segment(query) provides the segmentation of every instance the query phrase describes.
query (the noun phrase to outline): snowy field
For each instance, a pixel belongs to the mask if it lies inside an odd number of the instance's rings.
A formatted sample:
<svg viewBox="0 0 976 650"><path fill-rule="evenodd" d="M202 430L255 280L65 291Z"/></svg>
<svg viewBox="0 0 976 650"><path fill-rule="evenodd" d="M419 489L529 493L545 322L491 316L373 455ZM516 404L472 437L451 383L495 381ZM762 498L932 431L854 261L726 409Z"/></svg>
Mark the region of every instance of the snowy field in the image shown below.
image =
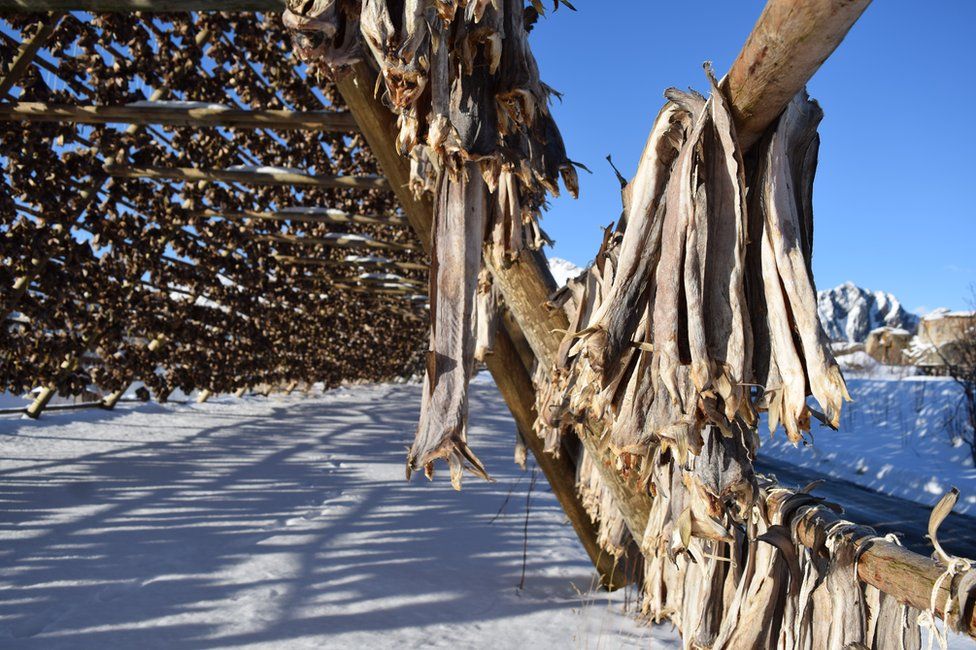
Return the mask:
<svg viewBox="0 0 976 650"><path fill-rule="evenodd" d="M844 405L839 431L833 431L815 422L812 428L813 445L794 447L780 430L770 440L767 424L762 423L760 456L812 469L835 478L842 478L880 492L927 505L934 505L951 486L958 487L962 493L954 511L976 516L976 474L969 448L958 436L964 429L964 414L960 407L961 389L952 380L944 378L913 376L900 377L879 371L876 378L848 378L848 385L853 401Z"/></svg>
<svg viewBox="0 0 976 650"><path fill-rule="evenodd" d="M51 413L36 421L0 415L0 648L204 648L223 647L338 648L678 648L671 629L638 626L622 609L627 593L609 595L591 590L594 575L589 562L541 475L531 498L524 590L515 589L521 578L526 495L530 478L511 462L514 430L510 416L492 383L476 383L472 390L472 443L498 482L467 481L461 495L454 492L444 474L436 482L404 481L405 451L418 418L419 385L381 386L345 389L313 397L229 398L198 405L122 405L113 412L92 410Z"/></svg>

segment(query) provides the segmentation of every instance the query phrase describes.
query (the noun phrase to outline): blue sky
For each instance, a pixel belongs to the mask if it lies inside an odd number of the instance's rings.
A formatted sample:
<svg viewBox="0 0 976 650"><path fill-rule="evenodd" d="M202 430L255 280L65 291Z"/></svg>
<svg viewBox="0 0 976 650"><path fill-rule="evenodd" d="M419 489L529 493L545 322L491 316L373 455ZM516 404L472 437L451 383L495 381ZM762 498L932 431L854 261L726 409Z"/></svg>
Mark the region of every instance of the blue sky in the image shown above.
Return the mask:
<svg viewBox="0 0 976 650"><path fill-rule="evenodd" d="M942 306L958 309L968 306L969 287L976 282L976 204L973 200L976 142L976 2L961 0L920 3L907 0L875 1L807 87L825 110L815 194L814 270L818 287L827 288L850 280L865 288L893 292L909 310L927 311ZM591 259L599 242L600 227L619 216L619 185L604 158L608 153L627 178L631 176L665 88L671 86L707 89L701 62L711 59L719 76L727 71L765 3L755 0L682 2L573 0L578 12L560 10L538 23L531 39L544 81L565 95L552 109L563 134L570 158L585 163L594 173L581 172L581 196L577 202L566 196L554 200L543 227L557 242L552 254L582 265Z"/></svg>

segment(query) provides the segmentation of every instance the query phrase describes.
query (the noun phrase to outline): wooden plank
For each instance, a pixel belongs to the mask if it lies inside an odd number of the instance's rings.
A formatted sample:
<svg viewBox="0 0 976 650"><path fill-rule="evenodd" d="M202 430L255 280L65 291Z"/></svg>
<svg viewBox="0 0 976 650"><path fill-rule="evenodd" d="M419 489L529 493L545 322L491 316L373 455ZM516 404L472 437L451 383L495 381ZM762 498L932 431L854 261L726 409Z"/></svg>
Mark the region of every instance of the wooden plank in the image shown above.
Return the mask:
<svg viewBox="0 0 976 650"><path fill-rule="evenodd" d="M729 99L740 143L746 149L753 145L837 47L872 0L769 0L723 82L723 87Z"/></svg>
<svg viewBox="0 0 976 650"><path fill-rule="evenodd" d="M0 102L0 121L63 122L86 124L124 123L145 125L150 124L199 127L217 127L284 130L304 130L334 132L354 132L358 130L352 115L346 112L313 111L299 112L284 110L242 110L226 108L161 105L91 106L51 105L38 102Z"/></svg>
<svg viewBox="0 0 976 650"><path fill-rule="evenodd" d="M228 212L209 210L194 211L190 213L197 216L238 220L262 220L282 222L321 223L358 223L370 225L389 226L409 226L407 220L399 215L367 215L351 214L336 210L320 211L316 208L306 208L304 212L296 210L292 211L287 209L276 212L246 211Z"/></svg>
<svg viewBox="0 0 976 650"><path fill-rule="evenodd" d="M206 170L191 168L140 167L114 164L106 164L103 168L105 172L112 177L131 178L145 178L163 180L177 180L191 182L220 182L258 185L310 186L345 189L378 190L390 189L385 178L378 176L347 176L313 175L283 171L230 170Z"/></svg>
<svg viewBox="0 0 976 650"><path fill-rule="evenodd" d="M540 444L530 444L536 437L533 432L535 417L534 390L530 374L518 353L513 339L521 338L521 332L512 333L508 329L518 325L506 320L496 337L494 354L488 356L487 365L520 430L581 542L601 577L602 583L611 590L628 585L629 577L616 569L613 560L598 546L596 526L590 520L575 491L575 471L566 454L561 455L562 460L553 458L543 452ZM408 219L426 250L430 251L433 214L433 205L429 196L415 197L409 187L409 166L395 149L396 119L374 96L377 74L365 63L357 63L337 83L344 100L356 119L362 133L403 208Z"/></svg>
<svg viewBox="0 0 976 650"><path fill-rule="evenodd" d="M9 92L22 78L27 71L37 52L44 47L64 16L64 13L52 13L40 22L41 26L32 38L22 44L6 72L4 77L0 82L0 98L5 98Z"/></svg>
<svg viewBox="0 0 976 650"><path fill-rule="evenodd" d="M413 246L384 240L368 239L351 233L346 237L328 238L279 234L261 234L253 236L255 240L295 245L336 247L341 248L367 248L384 249L408 252L417 251Z"/></svg>
<svg viewBox="0 0 976 650"><path fill-rule="evenodd" d="M369 261L361 262L353 262L342 260L332 260L319 258L278 255L273 256L279 263L291 265L321 266L335 268L347 268L351 266L362 266L399 269L409 271L427 271L430 267L426 264L406 262L390 261L381 261L373 262Z"/></svg>
<svg viewBox="0 0 976 650"><path fill-rule="evenodd" d="M226 11L230 12L257 11L270 11L279 12L285 10L285 0L0 0L0 10L8 10L22 12L36 12L58 10L65 11L118 12L157 12Z"/></svg>

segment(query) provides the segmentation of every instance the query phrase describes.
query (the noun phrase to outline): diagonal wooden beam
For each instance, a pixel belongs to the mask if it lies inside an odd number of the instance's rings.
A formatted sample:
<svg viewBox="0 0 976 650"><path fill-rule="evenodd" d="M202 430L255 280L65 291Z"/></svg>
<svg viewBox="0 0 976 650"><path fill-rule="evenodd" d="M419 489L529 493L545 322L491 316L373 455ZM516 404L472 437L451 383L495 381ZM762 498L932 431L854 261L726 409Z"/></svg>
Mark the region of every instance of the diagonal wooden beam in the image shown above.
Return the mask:
<svg viewBox="0 0 976 650"><path fill-rule="evenodd" d="M390 189L385 178L378 176L349 176L313 175L269 168L219 170L206 170L194 168L140 167L107 163L103 169L109 176L127 178L145 178L161 180L175 180L193 182L220 182L256 185L309 186L344 189L381 190Z"/></svg>
<svg viewBox="0 0 976 650"><path fill-rule="evenodd" d="M150 124L177 126L288 130L304 130L334 132L354 132L358 129L350 113L324 111L312 111L300 112L285 110L240 110L217 106L197 106L166 103L117 106L90 106L54 105L37 102L0 102L0 121L61 122L84 124L124 123L145 125Z"/></svg>
<svg viewBox="0 0 976 650"><path fill-rule="evenodd" d="M23 42L0 83L0 98L6 97L9 92L22 78L27 71L37 52L43 48L63 18L64 13L51 13L45 20L41 21L39 29L30 40Z"/></svg>
<svg viewBox="0 0 976 650"><path fill-rule="evenodd" d="M871 0L771 0L766 5L729 72L723 81L723 88L728 96L740 144L746 150L754 144L839 45L853 25L867 8Z"/></svg>

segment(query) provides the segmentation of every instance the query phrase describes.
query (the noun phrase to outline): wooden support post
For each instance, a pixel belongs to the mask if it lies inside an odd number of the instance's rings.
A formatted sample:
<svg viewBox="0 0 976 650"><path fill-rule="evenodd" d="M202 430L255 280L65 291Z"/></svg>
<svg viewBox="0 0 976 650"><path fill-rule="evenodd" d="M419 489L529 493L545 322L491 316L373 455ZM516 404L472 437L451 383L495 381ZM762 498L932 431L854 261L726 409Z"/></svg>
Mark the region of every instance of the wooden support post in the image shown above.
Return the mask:
<svg viewBox="0 0 976 650"><path fill-rule="evenodd" d="M158 391L156 395L156 399L158 403L162 404L167 402L170 395L175 388L171 386L164 386Z"/></svg>
<svg viewBox="0 0 976 650"><path fill-rule="evenodd" d="M295 389L298 385L298 380L294 380L289 383L285 389L285 395L290 395Z"/></svg>
<svg viewBox="0 0 976 650"><path fill-rule="evenodd" d="M38 51L44 47L65 15L58 12L49 14L46 19L40 22L40 27L31 39L21 44L19 49L0 83L0 99L5 98L10 91L23 77Z"/></svg>
<svg viewBox="0 0 976 650"><path fill-rule="evenodd" d="M104 398L100 404L101 408L108 410L112 410L122 396L131 385L131 382L127 382L123 386ZM165 344L166 336L161 334L152 340L147 345L148 352L154 352L160 349Z"/></svg>
<svg viewBox="0 0 976 650"><path fill-rule="evenodd" d="M32 403L26 408L25 412L31 419L37 419L57 392L57 382L56 380L45 386L42 387L38 395ZM57 375L59 377L76 370L80 364L79 358L75 356L70 356L61 363Z"/></svg>
<svg viewBox="0 0 976 650"><path fill-rule="evenodd" d="M203 389L198 395L196 399L196 403L200 404L204 403L211 397L212 393L211 389Z"/></svg>
<svg viewBox="0 0 976 650"><path fill-rule="evenodd" d="M10 102L0 104L0 121L61 122L87 124L125 123L143 125L154 124L176 126L318 131L327 132L355 132L357 128L351 114L330 111L242 110L218 106L186 106L154 105L150 102L119 106L91 106L53 105L40 102Z"/></svg>
<svg viewBox="0 0 976 650"><path fill-rule="evenodd" d="M242 386L233 394L237 398L242 398L246 392L247 388L246 386Z"/></svg>
<svg viewBox="0 0 976 650"><path fill-rule="evenodd" d="M597 541L597 530L576 494L575 481L575 468L565 453L557 459L543 452L541 443L533 431L535 416L534 389L529 371L519 355L508 329L516 324L508 321L497 333L494 353L487 358L487 365L521 432L596 569L604 586L610 589L624 587L630 579L600 547ZM426 250L430 251L433 214L433 205L428 195L417 199L409 189L409 166L396 150L393 140L397 131L395 117L373 95L377 75L366 63L357 63L338 83L339 89L359 125L364 137L403 207L407 218ZM520 332L514 338L522 337Z"/></svg>
<svg viewBox="0 0 976 650"><path fill-rule="evenodd" d="M219 182L258 185L307 186L346 189L377 190L390 189L385 178L377 176L347 176L315 175L272 169L266 171L254 170L207 170L192 168L139 167L112 163L103 168L106 174L113 177L132 178L145 178L161 180L173 180L193 182Z"/></svg>

